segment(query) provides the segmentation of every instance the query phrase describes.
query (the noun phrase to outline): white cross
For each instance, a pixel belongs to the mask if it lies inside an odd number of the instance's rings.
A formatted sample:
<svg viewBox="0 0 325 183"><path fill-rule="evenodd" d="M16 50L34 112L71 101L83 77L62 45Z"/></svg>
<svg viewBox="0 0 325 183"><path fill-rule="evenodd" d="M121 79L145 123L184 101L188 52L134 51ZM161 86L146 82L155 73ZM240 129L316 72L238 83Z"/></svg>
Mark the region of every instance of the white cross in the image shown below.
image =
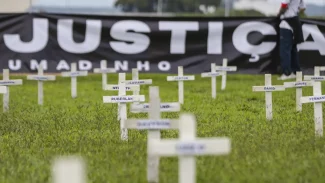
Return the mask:
<svg viewBox="0 0 325 183"><path fill-rule="evenodd" d="M132 80L135 81L139 80L139 74L138 69L134 68L132 70ZM139 90L133 90L133 95L139 95L140 93L140 86L138 85L139 86ZM138 104L138 102L134 102L137 104Z"/></svg>
<svg viewBox="0 0 325 183"><path fill-rule="evenodd" d="M5 88L2 87L0 93L3 93L3 112L5 112L9 111L9 86L18 85L22 85L23 83L22 79L10 80L9 77L9 69L3 69L3 80L0 80L0 86L7 86L6 87L6 92L1 91Z"/></svg>
<svg viewBox="0 0 325 183"><path fill-rule="evenodd" d="M103 96L103 102L106 103L119 103L118 110L118 119L120 119L121 139L124 140L128 140L128 134L127 129L125 126L125 121L127 118L127 108L126 103L128 103L138 101L145 101L145 96L143 95L134 95L128 96L126 95L125 78L125 73L119 73L119 92L118 96Z"/></svg>
<svg viewBox="0 0 325 183"><path fill-rule="evenodd" d="M139 95L139 92L134 92L135 91L139 91L140 89L140 85L125 85L126 92L127 91L133 91L133 96L134 95ZM119 90L119 85L115 85L107 84L104 89L104 90L109 91L114 91ZM117 119L120 120L120 117L118 114ZM120 108L121 107L118 107L118 111ZM125 82L125 79L122 81ZM120 105L119 103L118 106ZM120 80L119 82L121 82ZM119 110L118 113L119 114Z"/></svg>
<svg viewBox="0 0 325 183"><path fill-rule="evenodd" d="M46 81L52 81L56 79L57 78L53 75L44 75L44 73L42 65L41 64L38 68L38 75L27 75L27 80L37 80L38 82L38 103L39 105L43 105L43 95L44 97L43 88L43 82Z"/></svg>
<svg viewBox="0 0 325 183"><path fill-rule="evenodd" d="M167 157L179 156L179 183L196 183L196 162L194 156L213 155L222 155L229 154L231 149L231 144L229 138L196 138L196 125L195 116L188 114L183 114L180 116L179 127L179 139L148 139L148 155L162 156Z"/></svg>
<svg viewBox="0 0 325 183"><path fill-rule="evenodd" d="M107 74L110 73L116 73L116 72L115 68L107 68L107 62L106 60L102 60L100 63L100 68L96 68L94 69L94 73L102 73L102 87L104 91L106 84L107 86Z"/></svg>
<svg viewBox="0 0 325 183"><path fill-rule="evenodd" d="M311 86L313 86L313 81L302 81L302 72L300 71L298 72L296 72L296 82L284 82L285 89L286 88L296 88L296 110L300 112L301 110L302 112L302 104L300 100L302 96L302 87Z"/></svg>
<svg viewBox="0 0 325 183"><path fill-rule="evenodd" d="M52 173L53 183L86 183L86 179L87 175L86 171L85 164L82 158L78 157L70 156L72 157L60 157L54 160L54 162L52 168Z"/></svg>
<svg viewBox="0 0 325 183"><path fill-rule="evenodd" d="M131 111L136 110L134 111L141 112L149 112L149 119L134 119L126 120L126 127L130 129L148 130L148 139L160 139L160 130L171 129L178 129L178 120L161 119L161 112L176 112L180 110L180 104L178 103L161 104L159 94L159 87L155 86L149 86L149 92L150 104L132 104ZM159 157L147 155L147 176L148 182L153 183L159 183Z"/></svg>
<svg viewBox="0 0 325 183"><path fill-rule="evenodd" d="M71 94L72 98L76 98L77 96L77 77L80 76L87 76L88 74L88 72L86 71L77 71L77 67L76 63L71 63L71 72L63 72L61 73L62 77L71 77Z"/></svg>
<svg viewBox="0 0 325 183"><path fill-rule="evenodd" d="M272 120L273 115L272 108L272 92L275 91L284 91L285 89L285 87L281 85L272 85L271 76L271 74L265 74L265 86L253 86L253 91L256 92L264 91L265 92L266 108L266 119L268 120Z"/></svg>
<svg viewBox="0 0 325 183"><path fill-rule="evenodd" d="M211 82L212 94L212 98L216 98L216 93L217 95L216 88L216 77L221 75L221 73L220 72L216 72L216 67L215 63L211 63L211 72L206 73L202 73L201 76L202 77L211 77Z"/></svg>
<svg viewBox="0 0 325 183"><path fill-rule="evenodd" d="M184 104L184 81L195 80L195 76L193 75L189 76L185 76L183 75L184 71L183 73L183 68L184 67L180 66L178 68L178 76L167 76L167 81L178 81L178 93L179 103Z"/></svg>
<svg viewBox="0 0 325 183"><path fill-rule="evenodd" d="M221 89L224 90L225 90L226 86L227 74L227 72L232 71L237 71L237 67L235 66L227 66L228 62L227 64L228 60L227 59L223 59L223 65L221 66L216 66L216 71L221 71L222 73L222 84Z"/></svg>
<svg viewBox="0 0 325 183"><path fill-rule="evenodd" d="M314 69L314 75L306 75L304 76L304 80L320 81L324 81L325 80L325 76L320 76L321 67L317 66L315 66Z"/></svg>
<svg viewBox="0 0 325 183"><path fill-rule="evenodd" d="M323 120L322 107L322 103L325 102L325 95L322 95L321 86L321 82L314 82L313 85L313 95L315 96L311 96L301 97L301 103L314 103L314 116L315 128L315 132L316 136L323 136Z"/></svg>

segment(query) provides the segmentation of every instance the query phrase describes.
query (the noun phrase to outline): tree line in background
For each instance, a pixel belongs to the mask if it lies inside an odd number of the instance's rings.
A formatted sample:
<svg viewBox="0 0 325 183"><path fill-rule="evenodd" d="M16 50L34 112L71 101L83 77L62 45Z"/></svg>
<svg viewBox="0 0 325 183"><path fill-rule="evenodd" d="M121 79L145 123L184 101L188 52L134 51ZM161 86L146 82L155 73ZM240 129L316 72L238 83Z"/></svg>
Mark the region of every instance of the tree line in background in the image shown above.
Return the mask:
<svg viewBox="0 0 325 183"><path fill-rule="evenodd" d="M211 6L219 7L221 2L221 0L161 0L162 8L163 12L168 12L183 13L194 12L199 13L200 11L199 9L200 5ZM120 6L124 12L157 12L158 2L158 0L117 0L115 4L116 6Z"/></svg>
<svg viewBox="0 0 325 183"><path fill-rule="evenodd" d="M224 5L222 0L161 0L162 7L162 12L167 13L174 13L181 16L188 16L201 14L203 15L224 16L225 12L223 7ZM153 13L157 12L158 4L158 0L117 0L115 4L116 7L120 7L124 12L134 12ZM253 10L239 11L241 10L230 10L230 16L266 16L258 11Z"/></svg>
<svg viewBox="0 0 325 183"><path fill-rule="evenodd" d="M211 15L212 16L225 16L224 1L222 0L161 0L161 9L163 13L172 13L179 16L196 16L200 15L205 16ZM158 8L158 0L117 0L114 6L121 8L123 12L131 12L156 13ZM264 14L258 11L252 10L236 10L232 9L229 13L230 16L265 16ZM324 19L324 17L319 16L315 17L309 17L312 18L319 18ZM306 19L306 13L300 16Z"/></svg>

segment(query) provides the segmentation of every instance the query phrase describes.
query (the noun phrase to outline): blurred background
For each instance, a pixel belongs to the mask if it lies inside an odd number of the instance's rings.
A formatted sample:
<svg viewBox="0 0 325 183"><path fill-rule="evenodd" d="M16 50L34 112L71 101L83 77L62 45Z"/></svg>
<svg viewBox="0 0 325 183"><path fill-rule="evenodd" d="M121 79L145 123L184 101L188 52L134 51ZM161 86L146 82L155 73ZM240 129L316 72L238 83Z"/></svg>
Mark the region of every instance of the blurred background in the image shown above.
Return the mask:
<svg viewBox="0 0 325 183"><path fill-rule="evenodd" d="M194 15L211 16L274 16L278 11L281 1L282 0L0 0L1 4L0 9L1 13L41 12L56 13L92 14L109 15L125 15L130 14L157 15L190 16ZM306 6L307 4L306 16L311 17L325 17L325 0L305 0Z"/></svg>

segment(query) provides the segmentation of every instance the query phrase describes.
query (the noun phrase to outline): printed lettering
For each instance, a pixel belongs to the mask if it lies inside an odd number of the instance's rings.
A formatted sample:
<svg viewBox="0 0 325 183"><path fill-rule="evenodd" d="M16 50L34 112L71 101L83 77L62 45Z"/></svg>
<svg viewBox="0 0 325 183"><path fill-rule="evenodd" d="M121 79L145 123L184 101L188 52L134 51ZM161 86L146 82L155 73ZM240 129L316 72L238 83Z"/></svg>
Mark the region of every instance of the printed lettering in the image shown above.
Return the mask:
<svg viewBox="0 0 325 183"><path fill-rule="evenodd" d="M264 90L268 91L272 91L275 90L275 87L264 87Z"/></svg>
<svg viewBox="0 0 325 183"><path fill-rule="evenodd" d="M324 80L324 77L318 76L313 76L312 75L311 80Z"/></svg>
<svg viewBox="0 0 325 183"><path fill-rule="evenodd" d="M163 129L170 128L170 124L169 120L165 120L153 121L147 120L145 121L138 121L137 123L137 127L141 129Z"/></svg>
<svg viewBox="0 0 325 183"><path fill-rule="evenodd" d="M325 100L325 96L316 96L314 97L310 97L309 100L312 101L320 101Z"/></svg>
<svg viewBox="0 0 325 183"><path fill-rule="evenodd" d="M181 143L183 144L178 144L176 145L176 149L179 153L188 154L197 154L205 150L205 146L204 144L190 143Z"/></svg>
<svg viewBox="0 0 325 183"><path fill-rule="evenodd" d="M178 80L188 80L188 77L186 76L176 76L175 79Z"/></svg>
<svg viewBox="0 0 325 183"><path fill-rule="evenodd" d="M301 82L299 83L295 83L295 86L307 86L307 83L305 82Z"/></svg>

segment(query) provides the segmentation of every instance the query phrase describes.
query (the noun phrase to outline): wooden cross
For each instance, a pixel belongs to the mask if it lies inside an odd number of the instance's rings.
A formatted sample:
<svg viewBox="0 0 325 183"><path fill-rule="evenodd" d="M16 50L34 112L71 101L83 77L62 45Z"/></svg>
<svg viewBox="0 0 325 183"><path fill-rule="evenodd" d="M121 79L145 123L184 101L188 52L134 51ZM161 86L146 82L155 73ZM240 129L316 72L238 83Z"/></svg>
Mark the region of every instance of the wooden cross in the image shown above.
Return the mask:
<svg viewBox="0 0 325 183"><path fill-rule="evenodd" d="M38 82L38 103L39 105L43 105L43 99L44 95L43 90L43 82L46 81L53 81L57 78L53 75L44 75L44 73L42 65L41 64L38 68L38 75L27 75L27 80L37 80Z"/></svg>
<svg viewBox="0 0 325 183"><path fill-rule="evenodd" d="M313 85L313 95L315 96L311 96L301 97L301 103L314 103L314 113L315 131L315 135L318 136L322 137L323 135L323 120L322 107L322 103L325 102L325 95L322 95L321 86L321 82L314 82Z"/></svg>
<svg viewBox="0 0 325 183"><path fill-rule="evenodd" d="M88 72L86 71L77 71L77 64L75 63L71 63L71 71L69 72L63 72L61 73L62 77L71 77L71 94L72 98L76 98L77 96L77 77L80 76L87 76L88 74Z"/></svg>
<svg viewBox="0 0 325 183"><path fill-rule="evenodd" d="M313 81L302 81L302 72L300 71L298 72L296 72L296 82L284 82L285 89L286 88L296 88L296 109L298 112L302 111L302 104L300 98L301 100L302 94L302 87L313 86Z"/></svg>
<svg viewBox="0 0 325 183"><path fill-rule="evenodd" d="M94 69L94 73L102 73L102 86L103 90L104 90L107 84L107 74L110 73L116 73L116 72L115 68L107 68L107 62L106 60L102 60L100 63L100 68L96 68Z"/></svg>
<svg viewBox="0 0 325 183"><path fill-rule="evenodd" d="M256 92L264 91L265 92L266 110L266 119L268 120L272 120L273 115L272 108L272 92L277 91L284 91L285 89L285 87L281 85L272 85L271 76L271 74L265 74L265 86L253 86L253 91Z"/></svg>
<svg viewBox="0 0 325 183"><path fill-rule="evenodd" d="M52 175L53 183L86 183L86 171L85 164L82 158L71 156L73 157L61 157L56 159L53 164L52 169Z"/></svg>
<svg viewBox="0 0 325 183"><path fill-rule="evenodd" d="M222 84L221 89L224 90L225 90L226 86L227 74L227 72L232 71L237 71L237 67L235 66L227 66L228 62L227 64L228 60L227 59L223 59L223 65L221 66L216 66L216 71L221 71L222 73Z"/></svg>
<svg viewBox="0 0 325 183"><path fill-rule="evenodd" d="M103 102L106 103L119 103L118 110L118 119L120 120L121 138L123 140L128 140L128 134L127 129L125 126L125 121L127 118L127 108L126 103L128 103L138 101L145 101L145 96L143 95L132 95L128 96L126 95L125 78L125 73L119 73L119 92L118 96L103 96Z"/></svg>
<svg viewBox="0 0 325 183"><path fill-rule="evenodd" d="M9 111L9 86L18 85L22 85L23 83L22 79L10 80L9 77L9 69L3 69L3 80L0 80L0 86L7 86L6 87L6 92L0 92L4 94L3 97L3 112L5 112ZM5 89L2 87L1 90Z"/></svg>
<svg viewBox="0 0 325 183"><path fill-rule="evenodd" d="M161 112L176 112L180 110L180 104L178 103L161 104L159 94L159 87L155 86L149 86L149 92L150 104L132 104L131 111L144 112L149 112L149 119L134 119L126 120L126 127L130 129L148 130L148 139L160 139L160 130L173 129L178 129L178 121L176 120L165 119L161 119ZM149 183L159 183L159 157L147 155L147 179ZM166 106L163 109L162 106Z"/></svg>
<svg viewBox="0 0 325 183"><path fill-rule="evenodd" d="M320 81L324 81L325 80L325 76L320 76L321 67L317 66L315 66L314 69L314 75L306 75L304 76L304 80Z"/></svg>
<svg viewBox="0 0 325 183"><path fill-rule="evenodd" d="M179 103L184 104L184 81L195 80L195 76L193 75L189 76L185 76L183 75L184 71L183 73L183 68L184 67L180 66L178 68L178 76L167 76L167 81L178 81L178 93Z"/></svg>
<svg viewBox="0 0 325 183"><path fill-rule="evenodd" d="M216 98L216 93L217 95L216 88L216 77L221 75L221 73L220 72L216 72L216 65L215 63L211 63L211 72L206 73L202 73L201 76L202 77L211 77L211 84L212 94L212 98Z"/></svg>
<svg viewBox="0 0 325 183"><path fill-rule="evenodd" d="M196 162L194 156L215 155L222 155L229 154L231 149L231 144L229 138L196 138L196 121L194 116L190 114L183 114L180 116L179 127L179 139L148 139L148 155L162 156L167 157L179 156L179 183L196 183Z"/></svg>

